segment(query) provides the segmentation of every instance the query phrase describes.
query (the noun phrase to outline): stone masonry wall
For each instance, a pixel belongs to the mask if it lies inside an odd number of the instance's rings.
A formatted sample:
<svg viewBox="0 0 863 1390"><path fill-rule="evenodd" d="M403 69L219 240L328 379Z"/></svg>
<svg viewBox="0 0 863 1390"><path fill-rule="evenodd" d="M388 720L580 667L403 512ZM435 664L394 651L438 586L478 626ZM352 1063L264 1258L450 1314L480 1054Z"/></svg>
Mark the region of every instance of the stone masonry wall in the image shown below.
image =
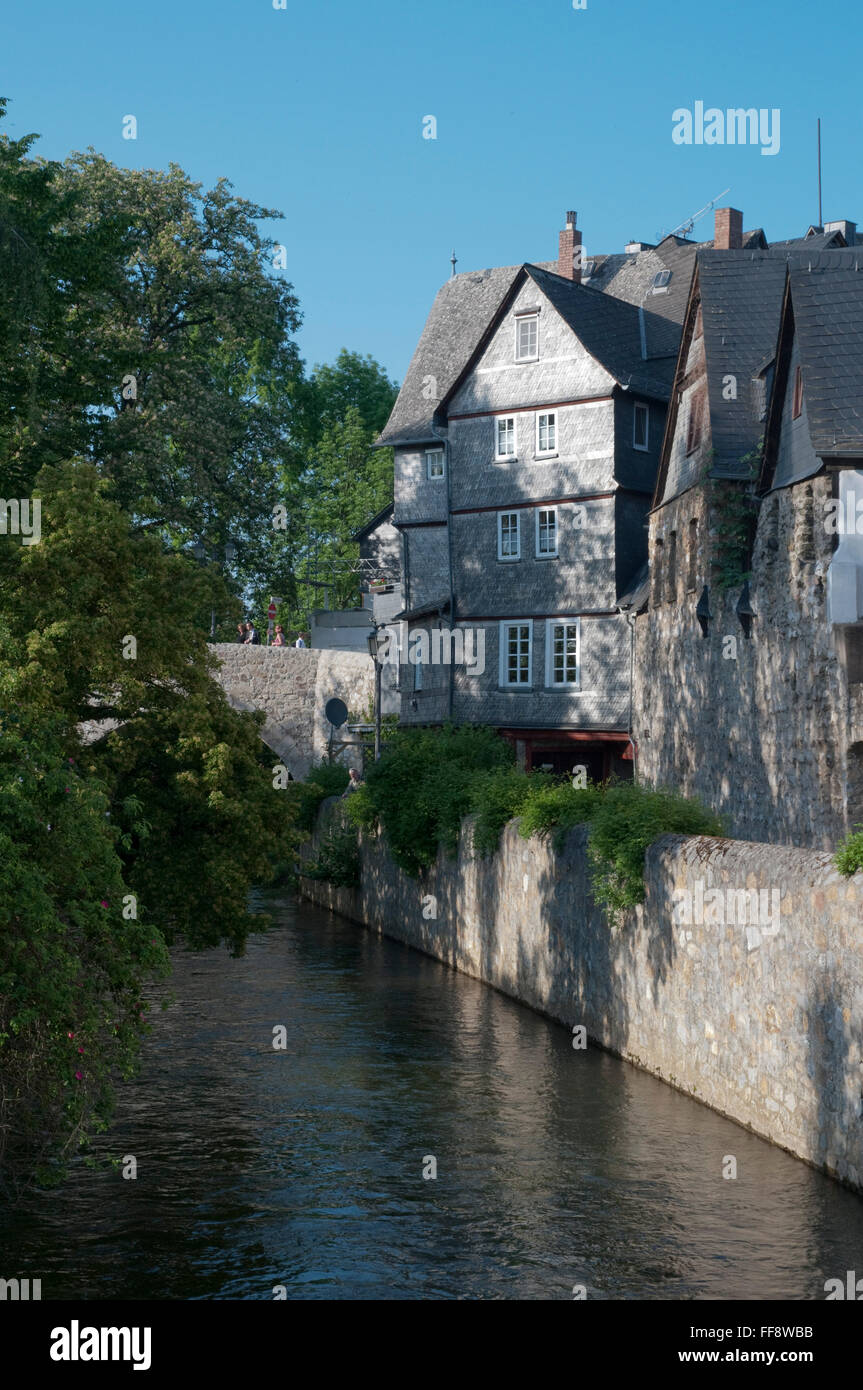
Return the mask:
<svg viewBox="0 0 863 1390"><path fill-rule="evenodd" d="M374 668L370 657L364 652L266 647L237 644L212 644L211 649L222 664L218 677L233 708L263 710L267 717L261 733L264 741L279 756L295 779L304 778L313 762L320 761L326 753L330 727L323 713L328 700L335 695L343 700L351 712L364 715L374 698Z"/></svg>
<svg viewBox="0 0 863 1390"><path fill-rule="evenodd" d="M761 503L752 563L751 602L756 615L747 639L735 610L741 591L740 585L723 596L711 581L710 554L713 544L703 488L694 487L653 514L650 521L651 589L649 612L637 618L634 717L640 778L652 785L674 785L727 816L731 833L751 839L829 849L863 816L862 786L858 771L861 737L861 674L849 687L847 666L827 615L826 581L835 541L822 524L832 484L824 475L767 495ZM704 586L709 584L712 619L704 638L694 612Z"/></svg>
<svg viewBox="0 0 863 1390"><path fill-rule="evenodd" d="M863 1128L860 1123L863 1070L863 873L847 881L836 874L827 855L725 840L666 836L647 851L647 900L612 929L591 900L584 829L573 830L559 854L546 840L521 840L515 822L505 828L499 853L482 861L472 857L470 822L464 824L457 860L440 858L422 879L412 880L394 865L380 838L362 836L362 884L356 891L302 878L304 895L376 931L422 950L567 1025L585 1025L589 1038L855 1188L863 1186ZM743 908L737 890L764 890L767 896Z"/></svg>

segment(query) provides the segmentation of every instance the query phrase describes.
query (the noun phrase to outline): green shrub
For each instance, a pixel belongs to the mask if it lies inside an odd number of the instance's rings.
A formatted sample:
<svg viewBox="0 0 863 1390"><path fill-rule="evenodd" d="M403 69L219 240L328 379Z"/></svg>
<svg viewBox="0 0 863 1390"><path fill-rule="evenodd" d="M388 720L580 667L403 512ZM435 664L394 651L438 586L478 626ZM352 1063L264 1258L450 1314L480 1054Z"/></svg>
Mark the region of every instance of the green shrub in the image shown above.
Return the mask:
<svg viewBox="0 0 863 1390"><path fill-rule="evenodd" d="M301 833L301 838L306 839L313 833L319 808L327 793L323 787L316 783L292 781L280 792L289 808L294 828Z"/></svg>
<svg viewBox="0 0 863 1390"><path fill-rule="evenodd" d="M348 770L342 764L323 762L312 767L305 780L306 784L312 784L322 788L325 796L341 795L347 786L349 779Z"/></svg>
<svg viewBox="0 0 863 1390"><path fill-rule="evenodd" d="M386 745L379 761L368 770L365 789L349 799L363 798L351 815L382 826L394 861L410 875L415 876L434 861L441 843L450 855L456 852L461 820L473 809L476 774L513 766L513 754L506 742L492 729L471 726L447 727L440 729L411 729L398 731Z"/></svg>
<svg viewBox="0 0 863 1390"><path fill-rule="evenodd" d="M854 829L840 844L834 856L833 861L839 872L846 876L850 876L859 870L863 868L863 825L857 824Z"/></svg>
<svg viewBox="0 0 863 1390"><path fill-rule="evenodd" d="M577 825L583 824L591 819L602 799L603 789L597 784L591 784L584 788L574 788L568 780L537 787L521 811L520 833L525 839L535 835L545 835L555 830L555 845L558 849L567 832Z"/></svg>
<svg viewBox="0 0 863 1390"><path fill-rule="evenodd" d="M614 914L643 901L645 894L643 875L645 852L648 846L665 833L722 836L725 832L722 820L698 801L669 790L652 790L634 782L619 782L606 786L591 818L589 854L593 868L593 890L595 898Z"/></svg>
<svg viewBox="0 0 863 1390"><path fill-rule="evenodd" d="M479 856L491 854L498 848L502 826L517 816L523 838L553 833L558 848L567 832L580 823L590 825L589 849L594 897L613 914L644 900L643 859L648 845L664 833L724 835L723 821L699 803L667 789L655 791L630 781L574 788L569 781L543 773L525 773L515 768L509 745L492 729L465 726L439 729L405 729L397 732L367 776L366 783L348 799L346 821L355 828L382 828L395 863L414 877L434 862L441 844L450 855L456 853L461 820L475 812L474 849Z"/></svg>
<svg viewBox="0 0 863 1390"><path fill-rule="evenodd" d="M480 858L495 853L499 846L501 833L507 822L522 814L525 806L540 795L542 789L551 789L552 780L548 774L539 772L528 775L516 768L510 767L475 774L471 789L473 809L476 815L473 838L474 851Z"/></svg>
<svg viewBox="0 0 863 1390"><path fill-rule="evenodd" d="M329 881L336 886L356 886L360 880L359 848L356 830L343 815L335 815L322 833L316 858L302 867L301 872L309 878Z"/></svg>

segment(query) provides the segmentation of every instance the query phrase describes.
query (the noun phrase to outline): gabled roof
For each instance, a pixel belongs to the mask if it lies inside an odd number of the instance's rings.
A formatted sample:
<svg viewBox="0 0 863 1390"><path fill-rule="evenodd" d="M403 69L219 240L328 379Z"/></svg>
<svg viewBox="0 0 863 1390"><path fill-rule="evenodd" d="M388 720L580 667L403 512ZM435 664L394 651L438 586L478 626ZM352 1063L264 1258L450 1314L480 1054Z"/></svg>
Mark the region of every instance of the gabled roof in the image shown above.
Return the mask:
<svg viewBox="0 0 863 1390"><path fill-rule="evenodd" d="M525 280L531 279L589 353L623 387L664 401L668 400L676 356L676 346L679 330L649 313L644 314L645 341L649 344L660 342L664 354L644 359L642 353L641 319L636 307L621 300L560 276L540 266L525 265L513 282L509 292L487 325L475 348L463 364L442 404L452 398L472 369Z"/></svg>
<svg viewBox="0 0 863 1390"><path fill-rule="evenodd" d="M818 250L814 236L793 246L780 244L761 252L698 250L689 313L677 370L678 378L684 372L692 317L701 303L713 454L710 476L721 478L746 478L752 475L751 463L744 462L759 446L767 424L760 417L761 401L753 389L753 381L775 357L788 266L808 274L808 267L834 262L854 266L854 249ZM674 477L669 477L669 455L678 412L676 392L669 415L653 506L670 500L698 482L701 468L696 456L681 462ZM722 382L730 376L736 379L736 398L724 399ZM856 253L863 268L863 253Z"/></svg>
<svg viewBox="0 0 863 1390"><path fill-rule="evenodd" d="M377 442L379 446L401 443L434 442L432 426L434 414L479 343L490 321L509 292L522 267L510 266L460 274L447 281L438 292L389 419Z"/></svg>
<svg viewBox="0 0 863 1390"><path fill-rule="evenodd" d="M510 266L459 274L446 282L438 292L388 422L377 441L377 446L434 442L437 437L432 427L436 410L454 386L483 339L489 325L511 291L522 266ZM639 252L594 257L594 273L581 289L596 291L631 305L645 305L648 358L676 354L681 324L684 314L697 244L678 237L666 237L658 247ZM653 295L650 291L658 271L669 268L673 273L665 293ZM555 274L558 262L536 263L530 268ZM667 398L667 369L661 369L661 393ZM431 378L436 385L436 394L431 394ZM652 391L659 384L652 380Z"/></svg>
<svg viewBox="0 0 863 1390"><path fill-rule="evenodd" d="M642 336L639 309L623 300L529 264L525 270L589 353L622 385L667 400L669 395L679 337L679 328L646 308L643 317L647 358L642 357Z"/></svg>
<svg viewBox="0 0 863 1390"><path fill-rule="evenodd" d="M812 232L803 237L772 243L770 249L779 250L800 250L821 251L831 249L840 249L846 246L844 237L838 229L828 232Z"/></svg>
<svg viewBox="0 0 863 1390"><path fill-rule="evenodd" d="M786 486L812 475L828 457L863 457L863 252L856 248L827 252L805 265L800 262L789 264L777 354L777 371L760 487ZM796 469L787 469L779 480L776 470L779 435L788 386L792 344L795 337L802 371L805 414L811 445L819 463L801 453Z"/></svg>

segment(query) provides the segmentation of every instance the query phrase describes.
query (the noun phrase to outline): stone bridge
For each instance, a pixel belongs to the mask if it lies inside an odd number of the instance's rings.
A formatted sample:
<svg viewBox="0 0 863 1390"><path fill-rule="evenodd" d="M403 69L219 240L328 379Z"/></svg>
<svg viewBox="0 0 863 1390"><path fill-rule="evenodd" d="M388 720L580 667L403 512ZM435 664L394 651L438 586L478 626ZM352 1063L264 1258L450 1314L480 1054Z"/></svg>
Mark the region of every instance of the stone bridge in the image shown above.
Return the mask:
<svg viewBox="0 0 863 1390"><path fill-rule="evenodd" d="M234 709L263 711L267 717L260 734L267 745L275 752L295 779L304 778L313 762L320 761L326 754L330 728L323 711L329 698L336 696L344 701L351 715L366 720L374 698L374 664L365 652L322 649L299 649L216 643L210 647L222 665L217 677Z"/></svg>

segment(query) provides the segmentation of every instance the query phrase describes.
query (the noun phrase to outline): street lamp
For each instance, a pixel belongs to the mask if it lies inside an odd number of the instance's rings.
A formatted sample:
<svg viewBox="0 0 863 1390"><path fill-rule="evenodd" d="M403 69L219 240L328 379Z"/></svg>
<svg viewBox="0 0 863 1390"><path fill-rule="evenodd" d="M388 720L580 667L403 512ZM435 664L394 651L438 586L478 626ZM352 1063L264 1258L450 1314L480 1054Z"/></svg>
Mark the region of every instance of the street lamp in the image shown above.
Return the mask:
<svg viewBox="0 0 863 1390"><path fill-rule="evenodd" d="M381 749L381 692L382 664L379 658L380 650L380 640L378 634L379 629L376 625L367 635L368 648L375 667L374 738L374 758L375 762L379 761Z"/></svg>

